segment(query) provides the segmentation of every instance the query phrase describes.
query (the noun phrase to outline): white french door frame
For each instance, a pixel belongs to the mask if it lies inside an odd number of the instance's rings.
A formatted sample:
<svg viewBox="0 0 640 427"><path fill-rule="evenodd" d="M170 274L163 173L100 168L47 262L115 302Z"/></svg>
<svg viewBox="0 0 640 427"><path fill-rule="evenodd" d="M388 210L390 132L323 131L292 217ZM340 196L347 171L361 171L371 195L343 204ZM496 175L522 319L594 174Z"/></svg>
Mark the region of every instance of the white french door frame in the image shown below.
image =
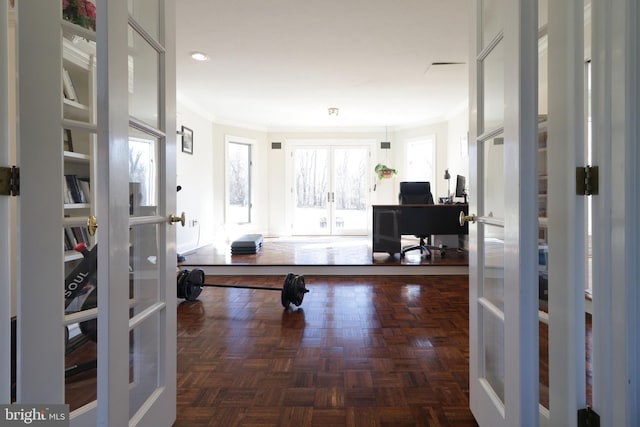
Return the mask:
<svg viewBox="0 0 640 427"><path fill-rule="evenodd" d="M328 163L329 195L326 196L331 200L331 193L335 194L336 183L334 182L333 153L333 148L365 148L369 151L368 159L369 157L367 170L373 170L371 155L375 147L375 140L366 139L362 140L358 139L351 140L345 139L324 139L320 140L310 139L299 139L294 140L287 140L285 145L286 149L286 162L287 162L285 178L286 178L287 188L290 188L290 197L288 198L287 223L291 225L292 234L302 235L294 227L295 193L295 175L294 154L296 149L301 148L311 148L326 149L328 153ZM367 205L367 221L365 227L361 230L357 230L353 232L346 231L341 233L337 232L334 219L334 209L331 205L327 207L328 216L327 225L327 232L322 234L314 233L320 235L359 234L365 235L370 228L371 220L370 210L371 188L368 186Z"/></svg>
<svg viewBox="0 0 640 427"><path fill-rule="evenodd" d="M622 426L628 427L640 425L640 317L638 313L640 302L639 278L640 228L639 224L640 150L637 145L640 138L640 85L637 78L640 73L640 30L637 25L640 18L640 7L636 0L605 0L592 2L592 79L593 123L593 161L600 169L600 194L593 197L593 270L593 408L600 415L601 425Z"/></svg>
<svg viewBox="0 0 640 427"><path fill-rule="evenodd" d="M593 409L600 415L600 425L632 427L640 424L639 390L640 374L640 316L637 309L640 304L639 278L640 228L638 222L640 175L640 125L638 118L640 111L640 42L640 6L633 0L608 0L592 4L593 165L599 167L599 194L594 196L593 245ZM577 426L577 410L586 406L585 343L585 306L586 198L575 194L575 167L585 166L584 137L584 4L581 0L549 1L549 140L548 144L549 156L549 324L550 406L548 411L540 408L539 426ZM521 414L506 425L536 425L531 403L538 401L537 390L526 399L515 397L505 401L504 418L508 420L510 411ZM481 257L470 257L470 304L476 296L473 287ZM477 405L474 389L474 346L471 342L471 406ZM528 381L535 381L523 363L519 368L523 375L518 381L521 387ZM507 345L513 361L523 360L520 348ZM481 426L500 424L477 415L483 411L474 411ZM481 235L470 230L472 248L480 243ZM534 355L528 369L537 373L538 360ZM473 109L477 101L472 99L471 130L475 127ZM471 211L482 209L472 196ZM471 176L476 180L479 173L472 162ZM477 327L470 307L471 330ZM533 317L521 316L522 320L534 324ZM521 177L527 177L527 171L520 170ZM504 104L516 104L507 98ZM525 219L520 215L520 227ZM481 190L476 197L483 199Z"/></svg>
<svg viewBox="0 0 640 427"><path fill-rule="evenodd" d="M537 2L520 0L501 3L502 29L484 49L482 43L482 1L473 2L470 53L470 104L469 169L471 193L469 213L478 212L477 224L470 225L469 276L470 330L470 407L480 427L535 426L539 423L538 333L537 244L538 227L536 191L514 191L509 189L537 188L537 163L531 159L537 159L537 63L538 49ZM482 129L484 95L481 84L483 80L483 61L490 50L499 43L503 43L504 71L504 125L502 129ZM487 224L504 228L504 311L497 314L483 295L484 229ZM504 162L505 210L504 219L485 214L483 181L484 175L482 144L501 133L504 129ZM492 345L483 341L483 314L487 312L499 319L504 329L504 402L495 394L484 374L484 345Z"/></svg>
<svg viewBox="0 0 640 427"><path fill-rule="evenodd" d="M12 290L11 279L11 228L10 201L9 196L0 196L0 246L0 295L0 378L11 378L11 332L10 328L11 320ZM8 17L8 2L4 1L0 3L0 34L4 35L0 39L6 42L0 43L0 167L10 167L9 118L9 90ZM0 392L0 404L10 404L10 381L3 382Z"/></svg>
<svg viewBox="0 0 640 427"><path fill-rule="evenodd" d="M548 157L548 244L549 252L548 265L549 291L548 295L549 383L549 410L541 408L540 426L571 426L577 424L577 410L586 406L585 299L586 267L586 196L577 196L575 190L575 168L580 165L585 166L584 101L584 4L582 0L549 0L548 27Z"/></svg>
<svg viewBox="0 0 640 427"><path fill-rule="evenodd" d="M100 247L109 249L98 251L98 287L100 298L98 317L98 357L97 424L125 426L169 426L176 417L176 318L175 279L176 259L175 228L167 223L169 215L176 213L176 182L175 3L171 0L161 0L155 3L158 9L158 40L146 32L144 27L129 15L128 1L98 0L97 38L103 42L98 44L98 98L102 103L98 109L98 139L107 143L98 144L98 175L97 192L101 197L97 212L101 228L107 229L100 234ZM129 143L130 127L158 140L158 200L155 215L136 218L129 218ZM130 318L129 312L130 274L130 229L139 229L145 226L157 226L158 272L156 301ZM157 125L152 125L132 116L127 103L132 95L129 91L129 32L135 33L138 42L152 49L157 56ZM130 339L139 340L143 322L157 325L157 330L149 327L157 343L157 369L150 373L156 380L155 388L136 412L132 414L130 389L138 385L138 379L130 380L130 369L123 369L123 361L130 359ZM134 375L139 375L140 361L134 363ZM133 352L135 358L139 347L136 342Z"/></svg>
<svg viewBox="0 0 640 427"><path fill-rule="evenodd" d="M158 91L157 126L152 134L158 139L160 168L158 209L155 215L134 221L129 218L129 158L128 141L131 127L136 127L135 118L129 118L129 31L145 36L136 29L137 21L129 16L129 1L97 0L97 33L86 32L86 39L97 39L97 81L98 101L96 195L97 215L99 223L98 286L100 296L98 314L97 400L72 412L70 426L170 426L175 419L176 359L175 229L167 223L168 213L175 213L176 202L175 45L175 1L169 0L155 2L159 12L159 41L150 43L151 36L144 39L158 52L158 84L166 89ZM63 218L62 177L64 173L62 158L62 26L71 24L62 22L61 3L56 1L24 1L18 2L19 132L18 164L21 169L21 193L18 203L18 276L17 293L18 337L17 403L34 404L65 404L65 352L62 284L64 279L62 236ZM158 239L156 301L130 318L129 229L142 224L156 226ZM154 387L139 407L131 407L131 394L141 377L137 370L141 363L136 352L140 347L136 341L133 346L134 362L130 356L130 333L142 331L145 320L159 326L154 348L157 364L151 381ZM131 365L134 372L133 383L129 378ZM43 71L52 74L43 79ZM4 303L0 313L4 317Z"/></svg>

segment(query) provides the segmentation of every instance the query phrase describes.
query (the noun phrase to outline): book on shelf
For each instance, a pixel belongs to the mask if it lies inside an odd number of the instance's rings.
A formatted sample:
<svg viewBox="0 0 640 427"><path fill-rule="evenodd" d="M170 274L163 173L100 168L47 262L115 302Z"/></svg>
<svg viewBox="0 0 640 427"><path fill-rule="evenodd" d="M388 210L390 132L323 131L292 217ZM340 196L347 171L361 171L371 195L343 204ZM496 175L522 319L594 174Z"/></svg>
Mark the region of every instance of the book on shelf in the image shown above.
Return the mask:
<svg viewBox="0 0 640 427"><path fill-rule="evenodd" d="M77 101L77 97L73 82L69 73L67 69L63 69L63 94L65 98L71 101Z"/></svg>
<svg viewBox="0 0 640 427"><path fill-rule="evenodd" d="M64 197L65 195L64 203L88 203L86 196L82 188L86 185L80 185L77 175L73 174L68 174L70 175L65 175L64 186Z"/></svg>
<svg viewBox="0 0 640 427"><path fill-rule="evenodd" d="M77 179L80 189L80 190L84 197L85 202L83 203L91 203L91 197L90 199L91 194L90 189L90 183L88 178L79 178Z"/></svg>
<svg viewBox="0 0 640 427"><path fill-rule="evenodd" d="M74 245L73 235L70 229L68 227L64 229L64 249L65 251L69 251L73 249Z"/></svg>
<svg viewBox="0 0 640 427"><path fill-rule="evenodd" d="M65 227L64 232L64 247L65 251L70 251L74 250L75 246L81 243L85 243L88 247L89 241L88 231L86 227L75 226L73 227Z"/></svg>
<svg viewBox="0 0 640 427"><path fill-rule="evenodd" d="M74 152L72 138L72 134L70 129L63 129L63 151Z"/></svg>

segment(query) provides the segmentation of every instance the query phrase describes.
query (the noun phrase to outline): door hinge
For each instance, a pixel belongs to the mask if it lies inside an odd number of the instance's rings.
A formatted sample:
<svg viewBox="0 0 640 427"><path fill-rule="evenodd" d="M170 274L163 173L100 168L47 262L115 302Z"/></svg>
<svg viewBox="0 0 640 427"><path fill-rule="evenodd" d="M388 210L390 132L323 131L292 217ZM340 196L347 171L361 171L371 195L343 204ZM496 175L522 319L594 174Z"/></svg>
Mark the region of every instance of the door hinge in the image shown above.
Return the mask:
<svg viewBox="0 0 640 427"><path fill-rule="evenodd" d="M11 196L18 196L20 193L20 169L15 166L10 167L0 167L0 195Z"/></svg>
<svg viewBox="0 0 640 427"><path fill-rule="evenodd" d="M588 406L582 409L578 410L578 424L577 422L578 427L600 427L600 419L599 415Z"/></svg>
<svg viewBox="0 0 640 427"><path fill-rule="evenodd" d="M597 195L599 187L598 172L598 166L591 166L587 165L586 167L576 167L576 195Z"/></svg>

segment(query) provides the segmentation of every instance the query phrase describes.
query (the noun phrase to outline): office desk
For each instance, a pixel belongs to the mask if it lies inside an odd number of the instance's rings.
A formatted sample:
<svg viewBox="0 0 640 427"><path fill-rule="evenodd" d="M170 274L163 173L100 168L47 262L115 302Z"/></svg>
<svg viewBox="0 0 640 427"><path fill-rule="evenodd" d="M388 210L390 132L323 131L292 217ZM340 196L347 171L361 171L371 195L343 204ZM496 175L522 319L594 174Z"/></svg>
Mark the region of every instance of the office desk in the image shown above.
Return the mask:
<svg viewBox="0 0 640 427"><path fill-rule="evenodd" d="M432 205L417 204L413 205L373 205L373 252L386 252L392 255L401 252L401 235L421 235L425 236L440 235L463 235L468 234L468 223L461 227L459 223L459 215L461 211L468 215L468 204L442 204Z"/></svg>

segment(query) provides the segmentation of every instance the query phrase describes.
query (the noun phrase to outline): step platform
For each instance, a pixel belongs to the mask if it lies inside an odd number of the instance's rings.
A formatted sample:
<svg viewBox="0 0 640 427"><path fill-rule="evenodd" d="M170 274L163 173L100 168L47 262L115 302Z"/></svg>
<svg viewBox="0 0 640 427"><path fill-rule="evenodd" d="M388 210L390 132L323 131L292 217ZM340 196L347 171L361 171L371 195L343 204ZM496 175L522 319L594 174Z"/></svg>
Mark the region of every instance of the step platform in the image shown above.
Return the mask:
<svg viewBox="0 0 640 427"><path fill-rule="evenodd" d="M256 254L261 248L263 244L263 234L246 234L233 241L231 245L231 255L248 254Z"/></svg>

